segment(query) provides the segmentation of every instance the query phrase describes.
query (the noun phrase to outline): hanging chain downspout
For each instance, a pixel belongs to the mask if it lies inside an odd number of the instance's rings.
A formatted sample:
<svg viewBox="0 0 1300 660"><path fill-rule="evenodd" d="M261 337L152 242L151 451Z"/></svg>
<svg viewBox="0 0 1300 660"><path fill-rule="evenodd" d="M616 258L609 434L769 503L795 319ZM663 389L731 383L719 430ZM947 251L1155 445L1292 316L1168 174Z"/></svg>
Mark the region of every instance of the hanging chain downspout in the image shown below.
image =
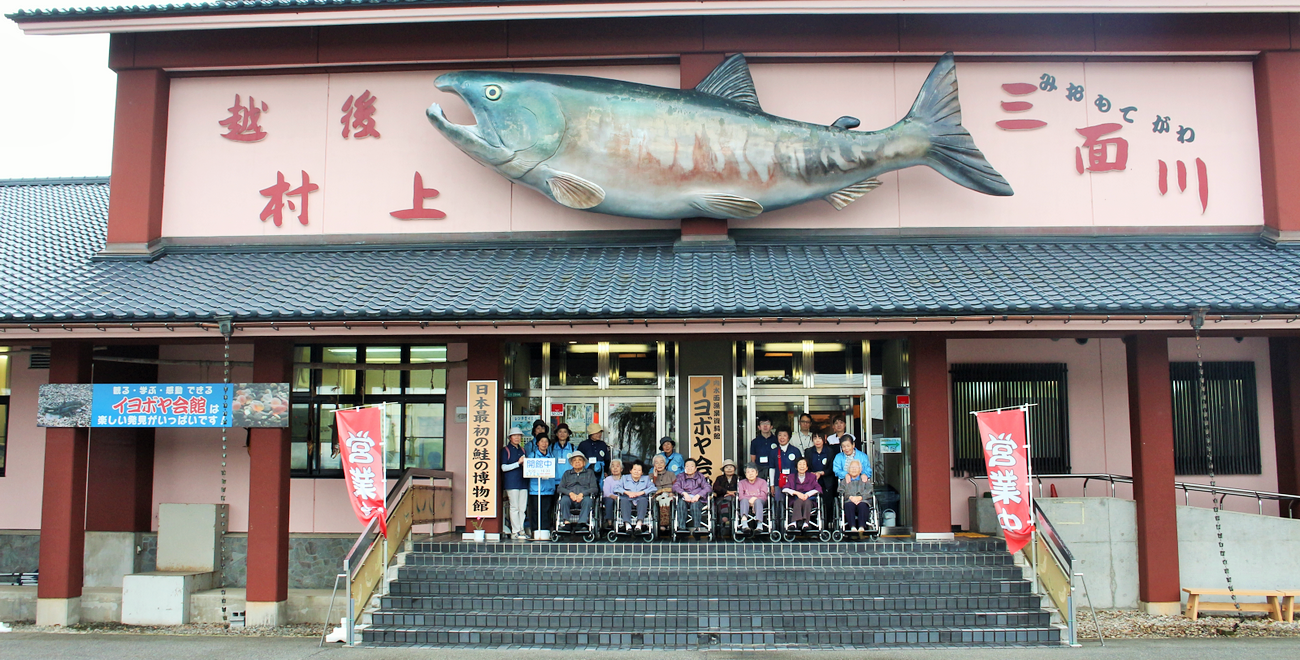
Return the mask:
<svg viewBox="0 0 1300 660"><path fill-rule="evenodd" d="M1207 387L1200 333L1205 321L1206 307L1193 309L1190 321L1195 336L1199 402L1202 434L1204 439L1210 488L1216 487L1216 480L1214 468L1214 453L1212 439ZM1221 511L1221 497L1217 497L1211 494L1218 547L1228 590L1239 620L1233 627L1234 632L1244 621L1244 614L1234 587L1227 558L1222 528Z"/></svg>
<svg viewBox="0 0 1300 660"><path fill-rule="evenodd" d="M225 505L227 501L227 476L229 415L230 409L230 387L231 377L230 342L233 331L233 322L231 316L219 316L217 318L223 338L223 373L221 435L220 486L219 504ZM227 586L224 577L226 562L226 545L225 540L229 524L227 507L222 507L220 520L221 566L221 609L222 623L229 626L229 616L227 600Z"/></svg>

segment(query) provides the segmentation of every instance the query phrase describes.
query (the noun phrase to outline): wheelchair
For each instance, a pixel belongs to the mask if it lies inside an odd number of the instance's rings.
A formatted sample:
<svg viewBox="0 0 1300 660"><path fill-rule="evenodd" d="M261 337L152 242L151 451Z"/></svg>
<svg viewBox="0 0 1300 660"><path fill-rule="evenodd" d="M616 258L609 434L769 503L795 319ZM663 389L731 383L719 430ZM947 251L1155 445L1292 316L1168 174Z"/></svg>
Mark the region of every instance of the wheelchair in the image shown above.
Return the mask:
<svg viewBox="0 0 1300 660"><path fill-rule="evenodd" d="M756 520L752 510L747 516L740 513L739 498L735 503L734 514L732 518L732 537L735 542L740 543L759 540L765 536L773 542L779 542L782 538L782 532L774 522L780 513L775 510L776 499L769 493L765 499L764 512L764 518L761 522ZM755 523L753 527L749 526L751 522Z"/></svg>
<svg viewBox="0 0 1300 660"><path fill-rule="evenodd" d="M601 513L604 508L599 496L594 498L587 519L572 523L569 519L571 515L570 506L575 504L566 496L561 494L556 496L554 507L554 522L553 531L549 539L553 542L559 542L561 535L571 536L581 536L584 543L592 543L599 538L601 527Z"/></svg>
<svg viewBox="0 0 1300 660"><path fill-rule="evenodd" d="M837 494L834 500L835 509L834 522L834 528L831 533L831 540L835 542L841 542L851 531L847 529L846 516L844 502L845 498ZM861 534L873 539L878 538L881 534L878 504L873 490L870 500L870 514L868 523L863 529Z"/></svg>
<svg viewBox="0 0 1300 660"><path fill-rule="evenodd" d="M833 537L833 532L828 524L824 513L820 494L813 493L813 510L809 520L809 526L805 529L800 529L795 525L791 503L794 496L782 492L782 502L780 522L780 530L784 541L792 542L801 537L814 537L823 542L830 542Z"/></svg>
<svg viewBox="0 0 1300 660"><path fill-rule="evenodd" d="M689 506L679 494L673 501L670 507L670 514L671 536L674 541L678 540L680 536L694 536L702 532L693 531L701 527L706 530L707 540L711 542L715 537L715 515L713 497L707 496L701 500L700 521L694 520L689 511ZM681 527L678 515L680 507L687 507L687 515L688 523L685 528Z"/></svg>
<svg viewBox="0 0 1300 660"><path fill-rule="evenodd" d="M625 507L633 506L632 499L621 495L617 498L615 514L612 525L606 535L607 540L612 543L622 538L633 540L639 539L648 542L652 542L656 540L658 533L657 511L653 501L653 495L648 503L646 516L642 527L639 531L634 524L623 523L622 516Z"/></svg>

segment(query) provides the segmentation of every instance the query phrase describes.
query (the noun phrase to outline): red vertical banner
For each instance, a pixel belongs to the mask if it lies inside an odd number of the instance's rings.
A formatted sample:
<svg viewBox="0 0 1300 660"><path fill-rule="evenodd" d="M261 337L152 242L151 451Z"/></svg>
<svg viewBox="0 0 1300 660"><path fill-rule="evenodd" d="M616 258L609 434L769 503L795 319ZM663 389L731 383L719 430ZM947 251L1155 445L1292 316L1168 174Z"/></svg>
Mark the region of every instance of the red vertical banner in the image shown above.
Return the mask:
<svg viewBox="0 0 1300 660"><path fill-rule="evenodd" d="M337 411L336 416L345 486L356 515L364 525L377 518L382 532L387 537L385 499L386 472L383 458L382 409L378 405Z"/></svg>
<svg viewBox="0 0 1300 660"><path fill-rule="evenodd" d="M1009 552L1015 553L1029 543L1033 531L1030 493L1026 412L1024 408L975 413L985 457L990 490L999 523L1004 532Z"/></svg>

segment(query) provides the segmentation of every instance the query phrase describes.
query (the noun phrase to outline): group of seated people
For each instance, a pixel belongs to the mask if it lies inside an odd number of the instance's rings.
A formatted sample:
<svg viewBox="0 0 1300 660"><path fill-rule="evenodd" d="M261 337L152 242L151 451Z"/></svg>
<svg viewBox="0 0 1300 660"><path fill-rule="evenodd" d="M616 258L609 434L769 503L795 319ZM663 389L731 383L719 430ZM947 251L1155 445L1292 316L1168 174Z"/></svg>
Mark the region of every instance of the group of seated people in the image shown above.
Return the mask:
<svg viewBox="0 0 1300 660"><path fill-rule="evenodd" d="M830 517L832 497L840 496L844 507L844 532L861 531L868 526L872 499L871 464L866 454L857 449L856 439L838 429L839 453L832 451L823 432L813 431L806 455L789 443L789 429L778 429L770 452L746 465L742 479L732 459L723 460L722 472L711 485L694 460L680 456L671 437L661 439L660 452L653 457L649 473L640 461L625 462L610 455L598 425L592 424L580 448L563 453L570 467L548 484L542 479L531 479L538 484L524 492L515 472L524 457L556 457L545 435L536 435L527 450L521 447L522 430L512 429L501 461L511 505L510 524L516 538L528 538L523 529L524 502L515 502L519 495L538 501L536 515L531 500L527 506L533 529L550 529L549 490L559 504L559 521L587 532L595 505L600 501L604 520L609 523L617 519L632 533L642 533L654 524L665 530L671 529L670 512L677 501L677 529L688 534L709 534L704 508L716 505L720 525L730 527L734 517L753 530L762 526L773 512L768 510L769 496L788 507L794 529L808 530L819 502ZM765 439L761 434L750 447Z"/></svg>

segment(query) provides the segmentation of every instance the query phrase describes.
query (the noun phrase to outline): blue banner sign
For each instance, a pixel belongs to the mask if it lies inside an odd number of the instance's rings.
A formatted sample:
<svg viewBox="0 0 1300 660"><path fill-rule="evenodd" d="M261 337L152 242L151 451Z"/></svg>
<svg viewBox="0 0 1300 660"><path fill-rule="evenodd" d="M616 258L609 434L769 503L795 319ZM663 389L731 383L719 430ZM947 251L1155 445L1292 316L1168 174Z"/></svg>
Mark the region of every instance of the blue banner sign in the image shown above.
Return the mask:
<svg viewBox="0 0 1300 660"><path fill-rule="evenodd" d="M216 427L229 426L234 385L208 384L94 384L90 423L90 427Z"/></svg>

